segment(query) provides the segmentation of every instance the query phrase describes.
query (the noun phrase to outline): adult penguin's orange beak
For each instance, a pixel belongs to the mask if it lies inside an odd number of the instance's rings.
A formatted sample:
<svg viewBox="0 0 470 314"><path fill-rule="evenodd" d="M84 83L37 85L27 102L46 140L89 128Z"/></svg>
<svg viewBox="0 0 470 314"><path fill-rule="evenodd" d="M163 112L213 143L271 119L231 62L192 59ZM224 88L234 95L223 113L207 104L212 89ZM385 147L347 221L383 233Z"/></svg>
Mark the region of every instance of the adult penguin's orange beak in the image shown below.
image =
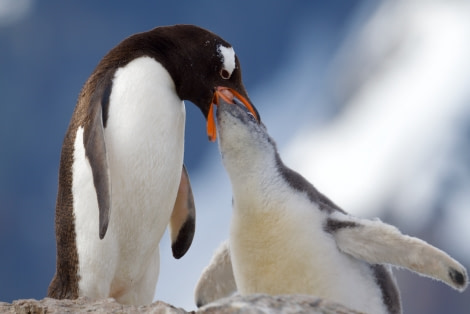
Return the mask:
<svg viewBox="0 0 470 314"><path fill-rule="evenodd" d="M215 141L217 136L215 119L214 116L214 104L215 106L219 105L219 99L222 99L226 102L230 104L234 104L234 97L238 100L250 111L259 123L260 119L258 112L250 102L244 97L239 93L233 89L219 86L220 87L216 87L210 107L207 119L207 131L208 137L211 142Z"/></svg>

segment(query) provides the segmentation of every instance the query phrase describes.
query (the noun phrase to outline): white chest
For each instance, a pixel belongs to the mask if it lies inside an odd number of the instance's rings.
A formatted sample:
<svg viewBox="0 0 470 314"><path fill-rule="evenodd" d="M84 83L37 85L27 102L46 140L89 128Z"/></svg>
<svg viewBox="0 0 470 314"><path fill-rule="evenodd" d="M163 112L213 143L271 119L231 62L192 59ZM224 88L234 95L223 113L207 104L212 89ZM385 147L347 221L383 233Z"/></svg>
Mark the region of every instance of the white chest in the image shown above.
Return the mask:
<svg viewBox="0 0 470 314"><path fill-rule="evenodd" d="M183 160L185 111L184 104L176 94L173 82L167 71L156 61L148 57L143 57L133 61L125 67L118 70L115 75L110 101L108 122L105 132L112 186L112 199L113 211L111 221L119 222L120 218L124 219L120 227L141 228L147 225L156 232L163 233L171 214L180 178ZM154 235L160 238L161 234ZM132 224L135 219L139 220Z"/></svg>
<svg viewBox="0 0 470 314"><path fill-rule="evenodd" d="M282 203L278 203L276 208L259 208L235 208L231 223L230 245L235 276L241 294L254 293L285 294L300 293L313 293L313 287L318 286L316 278L307 278L308 274L324 267L325 245L313 245L321 241L326 242L326 246L331 245L332 239L329 239L317 231L321 226L321 217L314 217L317 212L300 209L294 210ZM296 206L302 206L301 202ZM308 227L303 227L307 223Z"/></svg>

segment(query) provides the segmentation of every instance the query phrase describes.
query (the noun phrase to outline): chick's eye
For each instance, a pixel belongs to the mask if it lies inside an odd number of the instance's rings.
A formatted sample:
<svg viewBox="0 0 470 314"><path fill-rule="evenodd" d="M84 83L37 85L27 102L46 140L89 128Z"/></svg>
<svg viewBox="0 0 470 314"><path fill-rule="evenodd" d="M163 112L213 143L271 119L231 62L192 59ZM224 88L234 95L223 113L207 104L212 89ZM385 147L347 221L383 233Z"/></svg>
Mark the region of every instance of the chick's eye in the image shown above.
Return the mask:
<svg viewBox="0 0 470 314"><path fill-rule="evenodd" d="M250 112L247 112L249 119L254 122L257 122L257 120L254 115Z"/></svg>
<svg viewBox="0 0 470 314"><path fill-rule="evenodd" d="M230 75L229 71L228 71L225 69L221 69L220 71L220 75L222 78L223 79L229 79L231 75Z"/></svg>

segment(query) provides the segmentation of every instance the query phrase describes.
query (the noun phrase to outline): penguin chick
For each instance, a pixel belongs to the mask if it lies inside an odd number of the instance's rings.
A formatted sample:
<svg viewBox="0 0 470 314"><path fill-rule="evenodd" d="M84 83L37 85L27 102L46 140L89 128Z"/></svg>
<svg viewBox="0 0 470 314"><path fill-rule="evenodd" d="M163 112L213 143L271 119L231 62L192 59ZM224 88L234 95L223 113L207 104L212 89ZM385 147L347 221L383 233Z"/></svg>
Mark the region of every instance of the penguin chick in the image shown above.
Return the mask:
<svg viewBox="0 0 470 314"><path fill-rule="evenodd" d="M468 280L466 269L444 252L419 239L403 235L394 227L377 220L367 220L350 216L319 192L299 174L285 166L279 156L274 142L263 124L258 123L243 106L230 104L222 101L217 111L220 153L231 181L233 194L233 216L231 222L229 246L225 246L217 252L224 255L230 254L234 277L238 291L242 295L257 293L277 294L310 294L341 303L354 310L370 313L402 313L399 293L395 280L387 264L403 267L441 281L460 291L466 288ZM215 280L207 272L214 269L230 271L229 262L225 260L223 265L210 265L205 270L197 287L195 298L198 306L212 300L210 282L204 283L209 277L211 283ZM220 260L216 255L212 261L216 262ZM226 282L220 285L227 286L231 285ZM231 278L226 273L224 278Z"/></svg>

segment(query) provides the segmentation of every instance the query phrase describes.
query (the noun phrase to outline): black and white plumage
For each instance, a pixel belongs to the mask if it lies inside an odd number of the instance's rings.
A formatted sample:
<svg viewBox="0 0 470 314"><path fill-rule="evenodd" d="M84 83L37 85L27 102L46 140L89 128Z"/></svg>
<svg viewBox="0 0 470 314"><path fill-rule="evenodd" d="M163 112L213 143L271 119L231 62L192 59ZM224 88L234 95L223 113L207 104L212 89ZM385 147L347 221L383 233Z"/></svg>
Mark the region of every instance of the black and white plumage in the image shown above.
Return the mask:
<svg viewBox="0 0 470 314"><path fill-rule="evenodd" d="M195 210L189 179L183 164L185 113L184 100L190 100L207 116L215 88L220 85L232 88L248 98L242 82L240 64L230 44L212 32L192 25L177 25L158 28L131 36L112 49L100 62L82 89L63 143L60 165L56 213L57 269L47 294L54 298L75 298L82 296L96 298L113 297L120 303L143 304L152 302L159 271L159 242L168 224L170 224L173 255L177 258L183 256L191 244L195 228Z"/></svg>
<svg viewBox="0 0 470 314"><path fill-rule="evenodd" d="M339 302L355 310L370 313L401 313L400 294L388 264L403 267L441 281L460 291L466 288L468 279L466 269L444 252L419 239L404 235L396 228L377 220L362 219L349 215L337 206L300 175L283 164L274 142L263 125L258 123L243 107L222 102L219 106L217 113L219 144L224 166L231 180L233 196L233 211L229 241L223 244L201 276L195 291L196 304L200 306L238 290L243 295L256 293L279 294L309 294Z"/></svg>

